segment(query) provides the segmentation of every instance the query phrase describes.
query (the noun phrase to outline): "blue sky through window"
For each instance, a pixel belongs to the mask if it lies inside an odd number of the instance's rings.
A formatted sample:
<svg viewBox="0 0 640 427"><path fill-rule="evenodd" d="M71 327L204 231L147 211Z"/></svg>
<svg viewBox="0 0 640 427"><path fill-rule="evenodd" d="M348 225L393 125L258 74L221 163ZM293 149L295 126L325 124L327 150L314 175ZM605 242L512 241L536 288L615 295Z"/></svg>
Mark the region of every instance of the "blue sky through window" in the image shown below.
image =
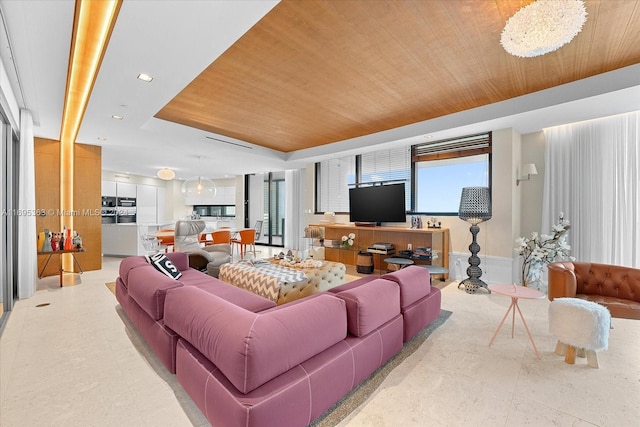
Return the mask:
<svg viewBox="0 0 640 427"><path fill-rule="evenodd" d="M476 186L488 186L488 156L482 156L473 156L473 162L471 157L464 158L464 162L438 161L422 162L418 164L417 173L417 199L416 208L417 212L434 213L458 213L461 192L463 187Z"/></svg>

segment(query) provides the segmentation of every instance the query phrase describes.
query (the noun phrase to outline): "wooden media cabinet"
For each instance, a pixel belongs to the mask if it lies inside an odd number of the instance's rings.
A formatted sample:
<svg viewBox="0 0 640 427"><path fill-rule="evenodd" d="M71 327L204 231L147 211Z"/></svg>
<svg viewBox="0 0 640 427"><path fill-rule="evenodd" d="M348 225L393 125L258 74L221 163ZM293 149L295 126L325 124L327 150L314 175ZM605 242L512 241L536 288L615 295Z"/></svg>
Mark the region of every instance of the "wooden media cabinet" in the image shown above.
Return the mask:
<svg viewBox="0 0 640 427"><path fill-rule="evenodd" d="M337 247L325 247L325 260L339 262L349 265L356 265L358 251L367 252L368 248L375 243L392 243L396 252L392 255L373 253L375 270L387 271L387 265L383 260L391 256L398 257L401 251L408 249L409 244L413 250L420 247L431 248L434 258L430 260L411 258L417 265L423 264L439 266L449 270L449 244L450 240L449 229L444 228L436 229L415 229L398 227L368 226L360 226L341 224L319 224L318 227L324 228L324 240L341 241L342 236L347 236L351 233L356 234L354 245L348 249ZM449 275L444 273L444 279L448 280Z"/></svg>

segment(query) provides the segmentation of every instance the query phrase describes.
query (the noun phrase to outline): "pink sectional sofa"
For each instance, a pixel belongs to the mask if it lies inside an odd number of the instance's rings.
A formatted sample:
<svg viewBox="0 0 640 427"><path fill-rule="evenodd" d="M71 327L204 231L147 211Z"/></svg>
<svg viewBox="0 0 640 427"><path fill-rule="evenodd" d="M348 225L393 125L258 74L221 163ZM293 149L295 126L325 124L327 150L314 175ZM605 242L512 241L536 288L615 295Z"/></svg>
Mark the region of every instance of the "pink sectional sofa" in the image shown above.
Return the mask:
<svg viewBox="0 0 640 427"><path fill-rule="evenodd" d="M168 256L183 273L177 281L160 274L141 257L127 258L121 262L116 295L122 307L147 342L188 393L213 426L305 426L317 418L373 372L401 350L403 344L437 317L440 311L440 290L431 287L427 269L409 267L382 277L366 277L309 297L276 307L273 302L188 268L186 254L174 253Z"/></svg>
<svg viewBox="0 0 640 427"><path fill-rule="evenodd" d="M275 303L252 293L229 285L217 279L189 267L189 259L186 253L174 252L166 255L183 274L178 281L163 275L147 262L143 256L128 257L122 260L119 269L119 276L116 281L116 297L124 311L148 344L169 371L175 374L175 357L178 335L173 331L165 326L164 319L165 299L169 290L185 286L197 288L209 293L215 294L238 306L254 312L258 312L275 307Z"/></svg>

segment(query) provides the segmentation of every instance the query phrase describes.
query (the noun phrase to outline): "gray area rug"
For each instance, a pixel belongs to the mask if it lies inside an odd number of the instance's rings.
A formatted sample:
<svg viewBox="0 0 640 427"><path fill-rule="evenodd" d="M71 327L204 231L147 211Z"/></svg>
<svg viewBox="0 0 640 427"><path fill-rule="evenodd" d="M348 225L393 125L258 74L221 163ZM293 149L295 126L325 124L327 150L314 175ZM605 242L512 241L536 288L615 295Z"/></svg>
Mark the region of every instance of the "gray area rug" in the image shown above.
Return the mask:
<svg viewBox="0 0 640 427"><path fill-rule="evenodd" d="M368 399L390 373L394 369L419 348L436 329L446 322L447 319L452 315L452 311L441 310L439 317L421 331L410 341L404 345L400 352L391 359L385 364L372 373L369 377L355 388L317 419L309 425L312 427L332 427L338 424L345 418L355 409Z"/></svg>

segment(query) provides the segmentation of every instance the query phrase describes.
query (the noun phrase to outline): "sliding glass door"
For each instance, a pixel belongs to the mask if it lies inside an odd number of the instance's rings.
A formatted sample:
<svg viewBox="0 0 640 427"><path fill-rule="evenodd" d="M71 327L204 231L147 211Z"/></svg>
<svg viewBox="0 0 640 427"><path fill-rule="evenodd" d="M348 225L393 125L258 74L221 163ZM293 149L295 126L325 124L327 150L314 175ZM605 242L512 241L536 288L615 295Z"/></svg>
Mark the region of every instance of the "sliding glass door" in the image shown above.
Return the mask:
<svg viewBox="0 0 640 427"><path fill-rule="evenodd" d="M283 247L284 243L285 215L285 176L284 172L272 172L270 173L250 175L246 181L247 191L244 193L248 195L246 205L248 207L245 212L245 225L248 227L253 227L261 220L260 235L256 242L260 244Z"/></svg>
<svg viewBox="0 0 640 427"><path fill-rule="evenodd" d="M0 207L2 211L0 230L0 328L6 319L8 312L12 309L14 298L17 294L17 280L14 274L17 260L16 253L16 239L15 241L17 222L12 214L17 205L17 189L15 177L17 176L17 157L19 152L17 140L14 136L9 125L0 113L0 137L1 141L0 160L1 167L0 178L1 189L0 194Z"/></svg>

